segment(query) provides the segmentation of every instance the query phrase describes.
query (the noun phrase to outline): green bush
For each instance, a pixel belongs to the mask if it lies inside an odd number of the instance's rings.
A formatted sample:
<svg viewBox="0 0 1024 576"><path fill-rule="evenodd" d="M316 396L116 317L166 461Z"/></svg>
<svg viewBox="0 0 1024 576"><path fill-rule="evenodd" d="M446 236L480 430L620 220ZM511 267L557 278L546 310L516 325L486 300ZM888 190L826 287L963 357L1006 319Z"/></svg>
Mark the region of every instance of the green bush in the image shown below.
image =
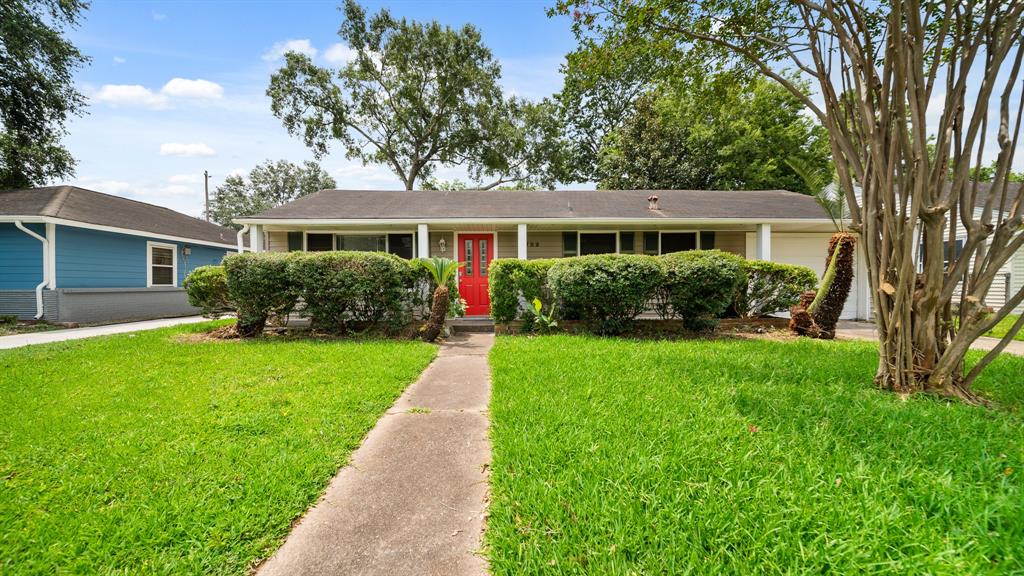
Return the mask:
<svg viewBox="0 0 1024 576"><path fill-rule="evenodd" d="M737 291L744 283L743 259L736 255L716 250L696 250L665 255L660 257L664 272L664 280L660 293L663 311L669 316L681 318L685 327L691 330L700 331L713 329L717 324L718 318L735 299Z"/></svg>
<svg viewBox="0 0 1024 576"><path fill-rule="evenodd" d="M408 321L411 310L408 304L414 273L409 262L393 255L375 252L347 252L291 253L287 263L288 275L296 294L306 303L302 313L310 317L316 328L333 332L345 332L374 325L385 325L395 329Z"/></svg>
<svg viewBox="0 0 1024 576"><path fill-rule="evenodd" d="M246 336L256 336L262 333L268 319L284 317L294 309L296 298L288 273L288 253L279 253L262 252L252 253L231 254L225 257L223 264L227 277L228 297L234 304L238 316L237 325L239 334Z"/></svg>
<svg viewBox="0 0 1024 576"><path fill-rule="evenodd" d="M591 331L601 334L618 334L631 329L634 320L644 309L662 283L663 274L656 257L641 255L592 255L559 260L549 269L548 282L561 309L578 315Z"/></svg>
<svg viewBox="0 0 1024 576"><path fill-rule="evenodd" d="M210 265L195 268L184 280L183 286L186 291L190 305L200 309L205 316L217 316L234 309L229 300L228 294L227 275L223 265Z"/></svg>
<svg viewBox="0 0 1024 576"><path fill-rule="evenodd" d="M760 317L783 311L787 311L798 302L802 292L817 289L817 274L809 267L759 260L744 260L743 265L747 280L738 291L734 309L738 315L748 318Z"/></svg>
<svg viewBox="0 0 1024 576"><path fill-rule="evenodd" d="M492 261L488 269L491 315L495 323L506 323L519 319L528 321L531 317L524 308L524 302L530 304L534 298L538 298L548 304L552 298L546 284L549 270L559 260L549 259L523 260L515 259L497 259Z"/></svg>

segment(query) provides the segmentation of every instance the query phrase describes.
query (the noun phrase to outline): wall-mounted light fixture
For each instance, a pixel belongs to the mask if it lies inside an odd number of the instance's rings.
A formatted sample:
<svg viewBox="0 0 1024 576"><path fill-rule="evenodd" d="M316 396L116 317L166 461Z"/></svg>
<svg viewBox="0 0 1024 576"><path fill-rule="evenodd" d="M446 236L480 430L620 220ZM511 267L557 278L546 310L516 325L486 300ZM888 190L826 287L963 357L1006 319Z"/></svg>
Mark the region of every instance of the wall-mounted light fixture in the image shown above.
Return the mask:
<svg viewBox="0 0 1024 576"><path fill-rule="evenodd" d="M446 246L447 244L445 238L442 236L439 240L439 250L443 255L446 251Z"/></svg>

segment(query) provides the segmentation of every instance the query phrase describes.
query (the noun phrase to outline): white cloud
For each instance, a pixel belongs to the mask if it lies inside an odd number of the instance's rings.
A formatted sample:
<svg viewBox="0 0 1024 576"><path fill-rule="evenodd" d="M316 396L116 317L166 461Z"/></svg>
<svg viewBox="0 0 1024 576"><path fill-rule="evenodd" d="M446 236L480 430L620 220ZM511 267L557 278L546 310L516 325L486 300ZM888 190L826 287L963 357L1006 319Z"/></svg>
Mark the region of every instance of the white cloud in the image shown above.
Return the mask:
<svg viewBox="0 0 1024 576"><path fill-rule="evenodd" d="M297 52L311 57L315 57L318 51L311 43L309 39L293 39L275 43L267 52L262 55L262 60L271 62L279 60L288 52Z"/></svg>
<svg viewBox="0 0 1024 576"><path fill-rule="evenodd" d="M200 184L203 178L200 174L180 174L178 175L174 175L168 178L168 182L172 184Z"/></svg>
<svg viewBox="0 0 1024 576"><path fill-rule="evenodd" d="M160 147L160 156L184 156L188 157L199 156L213 156L217 154L214 149L204 143L163 143Z"/></svg>
<svg viewBox="0 0 1024 576"><path fill-rule="evenodd" d="M324 52L323 57L327 62L335 64L343 64L355 60L357 53L356 51L342 43L337 43L332 45L326 50Z"/></svg>
<svg viewBox="0 0 1024 576"><path fill-rule="evenodd" d="M227 176L239 176L239 177L247 175L247 171L243 168L234 168L227 173Z"/></svg>
<svg viewBox="0 0 1024 576"><path fill-rule="evenodd" d="M160 93L165 95L175 97L189 98L218 99L222 97L224 92L223 87L216 83L202 79L195 79L173 78L165 84Z"/></svg>
<svg viewBox="0 0 1024 576"><path fill-rule="evenodd" d="M157 94L142 85L118 85L108 84L103 86L91 98L98 102L103 102L113 106L141 106L154 109L160 109L167 108L169 104L168 98L162 94Z"/></svg>
<svg viewBox="0 0 1024 576"><path fill-rule="evenodd" d="M126 59L120 56L114 56L113 59L114 64L119 65L126 63Z"/></svg>
<svg viewBox="0 0 1024 576"><path fill-rule="evenodd" d="M167 14L161 13L154 11L151 14L153 20L156 21L162 21L167 19Z"/></svg>

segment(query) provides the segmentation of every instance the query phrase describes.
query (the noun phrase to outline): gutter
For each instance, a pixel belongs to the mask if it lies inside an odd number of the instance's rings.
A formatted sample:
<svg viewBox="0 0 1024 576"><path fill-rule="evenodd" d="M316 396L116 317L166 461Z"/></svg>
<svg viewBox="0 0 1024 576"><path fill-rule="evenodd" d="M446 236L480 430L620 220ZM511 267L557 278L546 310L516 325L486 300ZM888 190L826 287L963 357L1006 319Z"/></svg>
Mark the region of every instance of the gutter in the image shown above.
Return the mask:
<svg viewBox="0 0 1024 576"><path fill-rule="evenodd" d="M280 225L359 225L363 224L390 225L432 224L440 225L491 224L554 224L569 225L592 224L615 225L705 225L714 224L723 225L788 224L832 224L834 220L827 218L721 218L633 217L629 218L617 217L523 217L439 218L428 217L424 218L362 218L356 219L334 218L240 218L232 221L242 225L257 224Z"/></svg>
<svg viewBox="0 0 1024 576"><path fill-rule="evenodd" d="M250 230L250 224L246 223L237 233L237 247L238 253L244 253L244 234Z"/></svg>
<svg viewBox="0 0 1024 576"><path fill-rule="evenodd" d="M34 319L38 320L42 318L44 314L44 307L42 291L49 281L48 276L49 265L48 261L49 253L49 243L48 239L36 233L25 226L21 220L14 221L16 227L22 231L38 240L42 243L43 253L43 259L42 263L43 273L43 280L35 288L36 305L37 313Z"/></svg>

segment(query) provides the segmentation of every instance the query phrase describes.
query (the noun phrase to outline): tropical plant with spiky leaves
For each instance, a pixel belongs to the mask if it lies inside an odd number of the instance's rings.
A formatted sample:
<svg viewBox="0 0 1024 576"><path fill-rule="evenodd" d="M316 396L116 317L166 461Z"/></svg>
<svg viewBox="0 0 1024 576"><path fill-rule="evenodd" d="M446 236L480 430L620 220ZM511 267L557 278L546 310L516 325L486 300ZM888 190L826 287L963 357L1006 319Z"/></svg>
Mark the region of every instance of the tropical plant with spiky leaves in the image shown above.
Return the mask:
<svg viewBox="0 0 1024 576"><path fill-rule="evenodd" d="M450 301L449 285L454 274L463 264L447 258L435 258L424 259L423 264L430 274L435 286L430 316L423 332L423 341L434 342L440 334L449 309Z"/></svg>

